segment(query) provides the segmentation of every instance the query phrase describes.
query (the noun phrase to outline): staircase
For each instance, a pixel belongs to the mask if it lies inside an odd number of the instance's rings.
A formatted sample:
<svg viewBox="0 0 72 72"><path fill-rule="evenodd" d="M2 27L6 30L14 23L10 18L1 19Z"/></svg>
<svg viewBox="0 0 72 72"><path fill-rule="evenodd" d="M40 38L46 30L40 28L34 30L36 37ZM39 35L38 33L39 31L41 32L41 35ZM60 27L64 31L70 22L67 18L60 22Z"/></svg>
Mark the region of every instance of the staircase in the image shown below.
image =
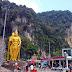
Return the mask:
<svg viewBox="0 0 72 72"><path fill-rule="evenodd" d="M2 55L2 62L4 60L5 54L5 41L4 43ZM0 65L1 63L1 54L2 42L2 38L0 38Z"/></svg>

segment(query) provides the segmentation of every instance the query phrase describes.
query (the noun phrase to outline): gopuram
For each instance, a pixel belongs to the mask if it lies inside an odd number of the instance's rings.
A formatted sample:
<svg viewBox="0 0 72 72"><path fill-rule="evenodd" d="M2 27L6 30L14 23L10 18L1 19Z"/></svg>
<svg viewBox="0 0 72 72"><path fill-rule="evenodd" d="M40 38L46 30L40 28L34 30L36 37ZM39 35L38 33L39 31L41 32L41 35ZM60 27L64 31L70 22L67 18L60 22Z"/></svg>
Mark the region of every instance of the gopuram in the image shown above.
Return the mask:
<svg viewBox="0 0 72 72"><path fill-rule="evenodd" d="M15 32L13 32L11 36L9 38L8 47L7 60L8 62L9 60L9 56L10 56L10 60L15 61L16 61L16 60L20 61L20 51L21 43L21 39L18 35L18 32L16 28ZM9 55L9 54L10 54L11 55ZM18 58L19 59L17 59L17 58Z"/></svg>

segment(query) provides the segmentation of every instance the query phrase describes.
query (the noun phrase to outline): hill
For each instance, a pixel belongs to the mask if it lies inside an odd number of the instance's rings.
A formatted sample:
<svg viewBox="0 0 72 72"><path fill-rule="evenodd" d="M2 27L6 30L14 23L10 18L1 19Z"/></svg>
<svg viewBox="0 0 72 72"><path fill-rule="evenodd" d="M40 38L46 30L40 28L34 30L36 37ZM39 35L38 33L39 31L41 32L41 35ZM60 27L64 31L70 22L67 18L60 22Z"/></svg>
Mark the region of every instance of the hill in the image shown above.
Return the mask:
<svg viewBox="0 0 72 72"><path fill-rule="evenodd" d="M36 14L32 8L29 8L24 5L24 6L21 5L19 6L14 3L10 3L9 1L0 1L0 36L2 36L3 30L3 25L5 13L5 6L7 6L9 10L8 11L6 28L6 32L5 36L8 37L10 36L13 31L17 28L19 32L19 35L23 37L27 37L30 41L30 43L34 44L37 48L37 50L41 52L41 51L45 51L48 56L49 47L49 43L47 42L50 42L51 55L54 56L54 54L56 51L60 51L60 53L62 48L66 48L69 47L69 46L65 40L65 33L66 29L70 27L72 20L72 14L71 12L67 10L68 11L50 11L39 13ZM26 53L26 48L22 45L23 48L25 53Z"/></svg>
<svg viewBox="0 0 72 72"><path fill-rule="evenodd" d="M38 28L36 28L36 34L35 32L36 37L38 40L39 42L40 40L43 41L42 46L44 49L45 50L48 52L48 50L49 46L48 48L49 43L47 42L51 42L51 49L52 53L56 51L58 51L62 49L62 48L66 48L69 47L66 41L65 40L66 33L66 29L70 27L72 22L72 13L71 12L67 10L68 11L56 11L52 10L54 11L50 11L39 13L37 14L38 18L37 16L37 24Z"/></svg>

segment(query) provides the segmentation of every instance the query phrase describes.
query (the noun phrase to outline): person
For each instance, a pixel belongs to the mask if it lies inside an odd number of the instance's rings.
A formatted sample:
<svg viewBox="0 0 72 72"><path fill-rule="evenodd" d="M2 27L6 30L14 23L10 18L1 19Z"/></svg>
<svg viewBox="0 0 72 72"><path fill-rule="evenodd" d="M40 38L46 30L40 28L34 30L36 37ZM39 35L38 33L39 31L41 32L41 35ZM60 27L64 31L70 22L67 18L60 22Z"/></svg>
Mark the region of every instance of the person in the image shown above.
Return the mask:
<svg viewBox="0 0 72 72"><path fill-rule="evenodd" d="M69 65L70 72L72 72L72 61L70 67Z"/></svg>
<svg viewBox="0 0 72 72"><path fill-rule="evenodd" d="M33 67L35 70L35 65L33 63Z"/></svg>
<svg viewBox="0 0 72 72"><path fill-rule="evenodd" d="M66 72L69 72L68 68L67 70L66 68Z"/></svg>
<svg viewBox="0 0 72 72"><path fill-rule="evenodd" d="M20 70L20 68L21 67L17 66L17 70Z"/></svg>
<svg viewBox="0 0 72 72"><path fill-rule="evenodd" d="M31 64L30 68L31 72L33 72L34 66L33 68L33 64Z"/></svg>
<svg viewBox="0 0 72 72"><path fill-rule="evenodd" d="M18 67L17 65L17 68L18 72L21 72L21 68L22 68L20 64Z"/></svg>
<svg viewBox="0 0 72 72"><path fill-rule="evenodd" d="M20 69L21 72L22 67L23 66L19 65Z"/></svg>
<svg viewBox="0 0 72 72"><path fill-rule="evenodd" d="M41 65L39 63L38 67L41 68Z"/></svg>
<svg viewBox="0 0 72 72"><path fill-rule="evenodd" d="M28 72L28 64L26 67L26 72Z"/></svg>

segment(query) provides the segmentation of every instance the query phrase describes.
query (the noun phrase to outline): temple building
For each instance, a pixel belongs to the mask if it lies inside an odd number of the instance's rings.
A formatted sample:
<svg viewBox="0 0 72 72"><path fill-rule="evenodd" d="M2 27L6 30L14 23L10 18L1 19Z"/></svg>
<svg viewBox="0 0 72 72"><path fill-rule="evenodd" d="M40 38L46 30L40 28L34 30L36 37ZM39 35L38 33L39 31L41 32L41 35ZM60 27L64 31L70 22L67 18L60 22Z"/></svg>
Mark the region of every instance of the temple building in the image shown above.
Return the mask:
<svg viewBox="0 0 72 72"><path fill-rule="evenodd" d="M32 57L32 61L33 59L36 60L37 60L37 57L35 53L34 53Z"/></svg>

